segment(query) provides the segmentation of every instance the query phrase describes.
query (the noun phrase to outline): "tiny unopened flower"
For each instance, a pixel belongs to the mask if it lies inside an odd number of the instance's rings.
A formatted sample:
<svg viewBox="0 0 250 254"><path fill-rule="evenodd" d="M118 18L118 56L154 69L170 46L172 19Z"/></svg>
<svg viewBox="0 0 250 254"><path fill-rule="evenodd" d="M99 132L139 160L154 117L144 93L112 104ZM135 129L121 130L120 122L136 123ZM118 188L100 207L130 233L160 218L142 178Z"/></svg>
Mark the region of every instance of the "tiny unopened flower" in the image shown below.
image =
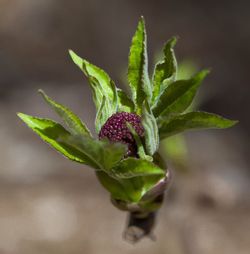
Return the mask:
<svg viewBox="0 0 250 254"><path fill-rule="evenodd" d="M109 117L108 119L102 127L99 133L99 138L102 139L106 137L107 138L112 142L120 142L127 145L127 152L126 156L131 156L138 157L138 153L137 155L138 150L136 142L133 135L129 129L127 125L127 123L131 124L131 125L134 129L138 135L138 136L142 138L144 134L144 129L141 121L141 117L138 115L134 113L122 112L118 112Z"/></svg>

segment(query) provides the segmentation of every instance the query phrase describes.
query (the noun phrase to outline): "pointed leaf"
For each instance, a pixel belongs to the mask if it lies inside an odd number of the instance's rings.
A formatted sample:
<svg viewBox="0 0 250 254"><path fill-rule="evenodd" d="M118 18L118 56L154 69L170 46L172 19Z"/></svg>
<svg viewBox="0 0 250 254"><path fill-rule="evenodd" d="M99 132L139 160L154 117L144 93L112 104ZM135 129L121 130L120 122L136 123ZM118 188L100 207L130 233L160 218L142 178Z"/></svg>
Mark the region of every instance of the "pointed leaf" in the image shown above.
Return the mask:
<svg viewBox="0 0 250 254"><path fill-rule="evenodd" d="M126 178L130 178L139 176L158 175L163 175L164 171L153 163L147 160L139 159L131 157L128 158L121 161L111 170L110 174L117 178L122 178L120 179Z"/></svg>
<svg viewBox="0 0 250 254"><path fill-rule="evenodd" d="M181 113L186 110L188 106L192 103L194 97L201 83L208 73L208 70L204 70L195 75L194 77L188 80L180 80L173 83L165 90L159 98L157 102L153 107L153 112L155 116L156 117L163 116L167 116L171 114L180 113Z"/></svg>
<svg viewBox="0 0 250 254"><path fill-rule="evenodd" d="M70 132L74 135L84 135L91 136L90 132L86 126L76 114L75 114L69 109L53 100L45 94L45 92L40 89L39 92L43 97L44 99L58 114L62 118L69 128Z"/></svg>
<svg viewBox="0 0 250 254"><path fill-rule="evenodd" d="M219 129L228 128L236 124L238 122L232 120L226 119L218 115L205 112L191 112L185 114L174 117L172 119L164 121L164 119L161 120L160 126L159 128L160 138L163 139L181 132L189 130L203 129L207 129L214 128Z"/></svg>
<svg viewBox="0 0 250 254"><path fill-rule="evenodd" d="M165 44L163 52L164 52L164 59L156 64L153 76L153 81L152 79L153 85L153 91L152 104L156 103L155 102L158 98L161 93L165 90L168 85L174 81L175 81L177 73L177 64L175 56L174 51L173 49L177 41L177 37L173 37Z"/></svg>
<svg viewBox="0 0 250 254"><path fill-rule="evenodd" d="M46 142L49 144L59 152L66 157L71 160L86 164L94 168L98 168L98 167L94 160L93 160L68 143L62 142L63 139L70 137L70 133L59 124L49 119L38 118L21 113L18 113L18 116L35 132Z"/></svg>
<svg viewBox="0 0 250 254"><path fill-rule="evenodd" d="M69 50L70 55L75 64L84 72L87 77L93 77L98 81L102 88L105 93L106 96L112 99L114 99L115 95L114 87L111 81L112 81L108 74L105 71L98 67L88 62L87 60L83 59L76 54L76 53L71 50Z"/></svg>
<svg viewBox="0 0 250 254"><path fill-rule="evenodd" d="M78 150L87 155L91 158L93 158L98 165L99 169L110 172L108 171L116 165L125 155L127 149L125 145L120 143L110 143L109 141L103 140L95 140L95 139L82 136L71 136L66 138L62 140L67 142L65 143L69 143Z"/></svg>
<svg viewBox="0 0 250 254"><path fill-rule="evenodd" d="M132 97L135 104L137 113L141 113L142 104L146 97L150 101L152 94L152 88L149 80L148 73L147 47L146 42L146 35L144 19L141 18L138 25L135 35L133 37L129 55L128 74L128 80L132 93Z"/></svg>
<svg viewBox="0 0 250 254"><path fill-rule="evenodd" d="M147 102L145 102L143 107L143 111L142 122L144 128L145 134L145 142L147 154L148 154L151 156L158 150L159 144L159 139L158 128L156 120Z"/></svg>
<svg viewBox="0 0 250 254"><path fill-rule="evenodd" d="M87 60L83 59L71 50L69 50L70 55L75 64L82 70L87 77L91 86L92 92L93 92L93 96L96 107L97 112L99 111L103 100L103 96L107 97L105 103L104 107L109 116L116 112L118 104L117 103L118 98L117 97L117 89L114 84L114 83L106 72L100 68L88 62Z"/></svg>

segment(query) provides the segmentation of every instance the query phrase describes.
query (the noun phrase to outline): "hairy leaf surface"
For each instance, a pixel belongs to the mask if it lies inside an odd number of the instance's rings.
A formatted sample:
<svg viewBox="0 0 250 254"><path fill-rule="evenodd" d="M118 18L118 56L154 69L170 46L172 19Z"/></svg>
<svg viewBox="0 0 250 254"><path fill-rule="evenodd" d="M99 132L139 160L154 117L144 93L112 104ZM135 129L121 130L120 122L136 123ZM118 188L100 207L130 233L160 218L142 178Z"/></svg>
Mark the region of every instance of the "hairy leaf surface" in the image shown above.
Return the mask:
<svg viewBox="0 0 250 254"><path fill-rule="evenodd" d="M141 113L142 108L142 104L145 99L150 100L152 96L152 89L149 78L148 73L148 60L147 53L146 36L145 23L143 18L141 18L134 36L133 37L129 55L128 74L128 80L132 93L132 97L135 104L137 113Z"/></svg>
<svg viewBox="0 0 250 254"><path fill-rule="evenodd" d="M166 119L166 121L165 122L162 118L159 124L160 124L159 132L160 134L160 138L163 139L181 132L192 130L214 128L219 129L228 128L236 124L238 122L236 121L230 120L222 117L215 114L204 112L191 112L185 114L174 117L171 119Z"/></svg>

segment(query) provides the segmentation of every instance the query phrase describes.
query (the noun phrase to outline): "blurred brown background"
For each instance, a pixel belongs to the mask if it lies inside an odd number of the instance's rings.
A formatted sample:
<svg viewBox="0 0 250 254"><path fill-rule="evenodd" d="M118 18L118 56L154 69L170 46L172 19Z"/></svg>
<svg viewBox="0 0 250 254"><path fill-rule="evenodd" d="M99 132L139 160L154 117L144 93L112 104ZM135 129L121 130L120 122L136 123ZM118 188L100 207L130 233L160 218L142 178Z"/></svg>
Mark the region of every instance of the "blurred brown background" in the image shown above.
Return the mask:
<svg viewBox="0 0 250 254"><path fill-rule="evenodd" d="M250 175L248 150L250 122L249 118L250 96L249 80L250 34L250 2L225 0L217 1L181 1L97 0L0 0L0 162L0 254L101 253L118 253L225 254L250 254ZM14 114L19 111L35 115L57 118L43 102L36 92L38 88L42 88L53 98L67 105L80 115L92 130L94 126L94 109L89 88L85 78L69 59L67 51L70 47L87 59L106 70L121 88L126 70L128 49L140 15L144 15L147 23L149 55L152 64L155 55L170 36L177 34L180 38L176 48L178 60L191 59L201 67L211 67L212 71L201 90L203 97L201 108L241 121L236 127L223 131L206 131L186 134L189 151L185 173L173 165L175 177L173 185L159 214L158 224L155 230L157 242L146 239L134 247L122 240L121 234L125 225L126 215L112 207L107 193L98 183L92 170L70 162L63 158L40 140Z"/></svg>

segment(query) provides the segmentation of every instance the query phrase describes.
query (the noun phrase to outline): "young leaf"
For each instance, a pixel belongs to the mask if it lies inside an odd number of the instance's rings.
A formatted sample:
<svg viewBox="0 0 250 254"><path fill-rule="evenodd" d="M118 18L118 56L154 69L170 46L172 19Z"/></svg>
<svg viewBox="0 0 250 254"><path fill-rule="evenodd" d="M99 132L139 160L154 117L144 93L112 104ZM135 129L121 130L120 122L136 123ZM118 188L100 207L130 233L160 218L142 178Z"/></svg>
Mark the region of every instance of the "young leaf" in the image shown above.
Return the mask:
<svg viewBox="0 0 250 254"><path fill-rule="evenodd" d="M98 111L97 112L95 121L96 131L98 134L101 128L108 118L109 116L109 111L106 106L105 108L106 102L106 98L104 95L102 98L102 102L100 107Z"/></svg>
<svg viewBox="0 0 250 254"><path fill-rule="evenodd" d="M182 115L176 116L171 119L164 121L164 119L161 119L159 130L160 138L163 139L181 132L189 130L202 129L215 128L219 129L228 128L236 124L238 122L232 120L226 119L218 115L205 112L191 112Z"/></svg>
<svg viewBox="0 0 250 254"><path fill-rule="evenodd" d="M159 98L157 102L153 107L153 112L155 116L156 117L163 116L167 116L171 114L180 113L181 113L188 108L187 107L191 104L196 93L201 83L208 73L208 71L204 70L195 75L194 77L188 80L179 80L171 84L162 94Z"/></svg>
<svg viewBox="0 0 250 254"><path fill-rule="evenodd" d="M117 89L118 101L118 110L116 111L123 112L121 111L128 112L134 112L134 104L123 90L119 89Z"/></svg>
<svg viewBox="0 0 250 254"><path fill-rule="evenodd" d="M164 176L160 175L155 175L141 176L130 178L114 178L109 175L103 171L96 171L96 174L98 178L105 189L106 188L110 193L112 198L118 200L119 200L130 203L136 203L140 201L140 200L144 195L148 191Z"/></svg>
<svg viewBox="0 0 250 254"><path fill-rule="evenodd" d="M137 113L140 113L142 108L142 104L145 99L149 101L151 100L152 92L152 88L149 80L148 73L147 47L146 44L146 35L144 19L141 18L138 25L135 35L133 37L129 55L128 74L128 80L132 93L132 97L135 104Z"/></svg>
<svg viewBox="0 0 250 254"><path fill-rule="evenodd" d="M74 161L85 164L97 169L98 167L94 160L78 150L69 143L64 142L60 141L70 137L70 133L59 124L49 119L38 118L21 113L18 113L18 116L36 133L46 142L67 158Z"/></svg>
<svg viewBox="0 0 250 254"><path fill-rule="evenodd" d="M156 151L158 150L159 144L159 139L158 128L156 120L147 102L145 102L143 106L143 108L142 123L144 128L145 134L145 142L147 154L148 154L151 156L153 156Z"/></svg>
<svg viewBox="0 0 250 254"><path fill-rule="evenodd" d="M155 103L160 95L166 88L169 84L175 81L177 73L177 64L175 56L174 51L173 49L177 41L177 37L173 37L166 43L163 50L164 54L164 59L156 64L153 75L152 84L153 82L153 88L152 105Z"/></svg>
<svg viewBox="0 0 250 254"><path fill-rule="evenodd" d="M56 111L61 118L62 116L62 118L69 128L70 132L74 135L86 135L90 137L91 136L90 132L84 123L80 120L78 116L74 114L71 110L53 100L45 94L45 92L40 89L39 92L47 103Z"/></svg>
<svg viewBox="0 0 250 254"><path fill-rule="evenodd" d="M157 182L164 177L165 174L154 174L156 175L151 174L153 175L148 175L140 176L129 178L125 178L119 179L119 181L124 187L126 191L126 193L130 200L128 201L132 202L136 202L135 203L139 202L146 193L153 187L154 187Z"/></svg>
<svg viewBox="0 0 250 254"><path fill-rule="evenodd" d="M102 88L105 93L106 96L111 99L111 102L114 99L115 95L115 90L111 79L107 73L105 71L98 67L88 62L87 60L83 59L76 54L76 53L71 50L69 50L69 53L74 63L84 72L87 77L93 77L98 81Z"/></svg>
<svg viewBox="0 0 250 254"><path fill-rule="evenodd" d="M120 179L127 178L131 178L139 176L158 175L164 175L164 171L153 163L147 160L139 159L131 157L128 158L123 160L118 163L115 167L111 169L110 174L110 175L115 177L116 178L122 178Z"/></svg>
<svg viewBox="0 0 250 254"><path fill-rule="evenodd" d="M120 181L120 180L114 178L108 175L106 172L102 171L96 171L96 174L100 182L106 190L108 190L113 198L119 200L130 202L131 200L130 196L132 196L130 192L129 194L128 191Z"/></svg>
<svg viewBox="0 0 250 254"><path fill-rule="evenodd" d="M91 158L93 158L98 165L99 169L109 172L124 156L126 152L126 146L120 143L110 143L109 141L99 140L95 140L95 139L82 136L69 136L71 137L66 137L61 140L66 142L70 144L78 150L85 154Z"/></svg>
<svg viewBox="0 0 250 254"><path fill-rule="evenodd" d="M105 104L104 106L109 115L111 115L117 111L117 105L118 107L117 100L118 100L117 93L117 89L114 84L114 83L106 72L98 67L88 62L87 60L83 59L71 50L69 50L69 53L73 61L84 73L87 77L91 86L92 92L93 92L93 96L96 107L97 112L99 111L103 100L103 96L107 97L106 98Z"/></svg>
<svg viewBox="0 0 250 254"><path fill-rule="evenodd" d="M141 141L141 139L137 133L136 131L131 124L127 122L126 124L128 128L132 134L134 139L135 139L138 152L137 150L137 152L139 156L139 158L151 161L152 163L153 159L151 156L146 155L143 145Z"/></svg>

